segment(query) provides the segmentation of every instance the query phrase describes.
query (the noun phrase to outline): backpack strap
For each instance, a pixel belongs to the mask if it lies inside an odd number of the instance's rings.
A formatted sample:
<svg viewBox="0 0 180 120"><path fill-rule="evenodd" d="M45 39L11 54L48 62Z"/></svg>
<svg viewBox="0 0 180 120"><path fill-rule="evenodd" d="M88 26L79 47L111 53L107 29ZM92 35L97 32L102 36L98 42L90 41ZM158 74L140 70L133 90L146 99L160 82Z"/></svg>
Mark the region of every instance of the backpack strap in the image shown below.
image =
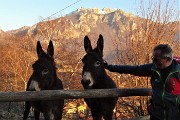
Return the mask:
<svg viewBox="0 0 180 120"><path fill-rule="evenodd" d="M180 57L178 56L174 56L173 59L175 59L177 62L178 63L180 64Z"/></svg>

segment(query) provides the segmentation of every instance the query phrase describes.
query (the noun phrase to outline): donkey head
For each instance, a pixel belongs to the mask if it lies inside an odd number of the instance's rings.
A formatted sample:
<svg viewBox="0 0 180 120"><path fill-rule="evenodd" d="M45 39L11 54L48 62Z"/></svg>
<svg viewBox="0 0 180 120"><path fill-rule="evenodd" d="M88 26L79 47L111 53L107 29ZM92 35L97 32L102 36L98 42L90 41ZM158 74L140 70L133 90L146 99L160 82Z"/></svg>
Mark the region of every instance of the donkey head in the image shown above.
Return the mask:
<svg viewBox="0 0 180 120"><path fill-rule="evenodd" d="M53 56L54 52L54 49L52 41L50 41L47 49L47 53L44 52L41 46L40 41L38 41L37 44L37 50L38 60L32 65L33 69L33 73L30 78L31 83L30 84L29 89L32 90L40 91L41 90L46 90L51 89L51 87L54 83L56 79L56 69L54 60Z"/></svg>
<svg viewBox="0 0 180 120"><path fill-rule="evenodd" d="M87 35L86 37L85 35L84 40L84 48L86 52L86 54L83 58L82 60L83 64L82 80L81 83L83 84L84 88L93 88L93 86L94 86L100 82L102 82L99 80L103 79L104 75L106 74L105 71L103 61L103 45L104 47L103 42L104 42L103 40L103 36L101 35L99 35L99 38L97 42L97 47L94 49L92 49L91 43Z"/></svg>

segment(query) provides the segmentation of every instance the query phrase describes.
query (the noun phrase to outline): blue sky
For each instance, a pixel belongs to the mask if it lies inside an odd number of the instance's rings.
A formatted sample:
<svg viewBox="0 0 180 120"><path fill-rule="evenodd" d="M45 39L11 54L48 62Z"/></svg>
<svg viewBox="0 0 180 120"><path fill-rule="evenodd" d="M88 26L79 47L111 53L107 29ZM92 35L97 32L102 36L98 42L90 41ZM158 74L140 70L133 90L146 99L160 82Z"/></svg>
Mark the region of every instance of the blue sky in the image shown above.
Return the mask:
<svg viewBox="0 0 180 120"><path fill-rule="evenodd" d="M101 9L105 7L110 8L118 8L128 12L134 13L135 14L137 10L137 7L139 7L140 0L0 0L0 27L5 31L15 29L17 29L24 26L31 26L37 23L40 19L39 20L40 17L45 18L65 8L66 8L66 9L54 15L54 17L56 17L67 14L78 9L82 7L87 8L96 8L94 7L101 8ZM66 7L70 5L76 2L78 2L77 3L67 8Z"/></svg>

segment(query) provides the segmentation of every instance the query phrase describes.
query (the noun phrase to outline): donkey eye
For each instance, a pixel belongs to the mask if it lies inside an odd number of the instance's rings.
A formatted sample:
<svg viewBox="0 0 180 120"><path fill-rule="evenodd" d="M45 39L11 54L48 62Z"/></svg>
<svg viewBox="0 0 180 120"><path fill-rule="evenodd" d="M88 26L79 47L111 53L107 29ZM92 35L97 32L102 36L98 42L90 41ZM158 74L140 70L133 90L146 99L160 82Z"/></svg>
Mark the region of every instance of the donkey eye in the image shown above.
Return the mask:
<svg viewBox="0 0 180 120"><path fill-rule="evenodd" d="M100 66L101 64L101 62L100 61L96 61L94 65L96 66Z"/></svg>
<svg viewBox="0 0 180 120"><path fill-rule="evenodd" d="M49 72L49 70L47 69L43 69L42 71L42 75L48 74Z"/></svg>

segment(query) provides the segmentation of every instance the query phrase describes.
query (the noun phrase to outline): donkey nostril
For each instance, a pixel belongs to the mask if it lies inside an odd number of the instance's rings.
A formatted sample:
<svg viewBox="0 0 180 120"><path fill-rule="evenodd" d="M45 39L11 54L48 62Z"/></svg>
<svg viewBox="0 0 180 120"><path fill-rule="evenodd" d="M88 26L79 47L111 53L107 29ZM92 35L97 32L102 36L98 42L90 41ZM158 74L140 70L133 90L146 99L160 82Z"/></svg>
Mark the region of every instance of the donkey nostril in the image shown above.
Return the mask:
<svg viewBox="0 0 180 120"><path fill-rule="evenodd" d="M82 80L81 83L86 86L87 86L92 82L89 80Z"/></svg>
<svg viewBox="0 0 180 120"><path fill-rule="evenodd" d="M89 80L88 80L84 82L86 83L84 84L88 85L92 82Z"/></svg>

